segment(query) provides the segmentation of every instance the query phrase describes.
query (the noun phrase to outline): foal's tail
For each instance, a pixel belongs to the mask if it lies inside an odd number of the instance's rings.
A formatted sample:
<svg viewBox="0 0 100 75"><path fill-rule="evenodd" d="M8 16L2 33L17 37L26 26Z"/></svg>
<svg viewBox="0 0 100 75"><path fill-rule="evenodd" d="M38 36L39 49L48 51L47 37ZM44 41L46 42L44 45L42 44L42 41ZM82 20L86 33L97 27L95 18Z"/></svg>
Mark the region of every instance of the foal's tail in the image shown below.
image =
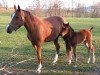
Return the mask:
<svg viewBox="0 0 100 75"><path fill-rule="evenodd" d="M90 32L93 28L92 26L90 29Z"/></svg>

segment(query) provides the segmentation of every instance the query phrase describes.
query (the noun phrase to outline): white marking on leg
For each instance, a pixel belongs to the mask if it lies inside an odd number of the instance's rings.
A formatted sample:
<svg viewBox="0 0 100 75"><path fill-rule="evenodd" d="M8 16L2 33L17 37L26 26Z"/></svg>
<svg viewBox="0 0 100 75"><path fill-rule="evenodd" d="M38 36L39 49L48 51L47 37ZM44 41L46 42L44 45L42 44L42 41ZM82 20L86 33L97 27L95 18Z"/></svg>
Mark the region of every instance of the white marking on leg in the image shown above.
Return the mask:
<svg viewBox="0 0 100 75"><path fill-rule="evenodd" d="M87 63L90 63L90 58L89 56Z"/></svg>
<svg viewBox="0 0 100 75"><path fill-rule="evenodd" d="M93 56L92 63L95 63L95 56L93 52Z"/></svg>
<svg viewBox="0 0 100 75"><path fill-rule="evenodd" d="M77 68L77 65L74 65L74 68Z"/></svg>
<svg viewBox="0 0 100 75"><path fill-rule="evenodd" d="M68 62L68 64L71 64L71 58Z"/></svg>
<svg viewBox="0 0 100 75"><path fill-rule="evenodd" d="M88 47L88 43L86 43L87 48Z"/></svg>
<svg viewBox="0 0 100 75"><path fill-rule="evenodd" d="M38 66L37 72L40 73L41 73L42 64L40 63Z"/></svg>
<svg viewBox="0 0 100 75"><path fill-rule="evenodd" d="M55 57L53 63L52 61L53 65L57 62L58 58L58 54L56 52Z"/></svg>
<svg viewBox="0 0 100 75"><path fill-rule="evenodd" d="M88 59L87 63L90 63L90 61L91 57L90 59L91 55L90 50L88 50Z"/></svg>
<svg viewBox="0 0 100 75"><path fill-rule="evenodd" d="M72 56L72 51L70 51L70 54L68 64L71 64ZM71 46L71 48L72 48L72 47Z"/></svg>

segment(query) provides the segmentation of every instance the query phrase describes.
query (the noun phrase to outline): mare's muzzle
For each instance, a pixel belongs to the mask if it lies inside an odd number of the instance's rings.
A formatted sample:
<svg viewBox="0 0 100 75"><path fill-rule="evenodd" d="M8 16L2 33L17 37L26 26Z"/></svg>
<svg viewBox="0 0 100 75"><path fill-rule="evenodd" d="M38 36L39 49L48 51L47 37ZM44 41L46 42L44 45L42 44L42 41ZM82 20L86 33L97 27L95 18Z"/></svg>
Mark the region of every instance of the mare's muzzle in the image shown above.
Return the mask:
<svg viewBox="0 0 100 75"><path fill-rule="evenodd" d="M13 30L17 30L11 25L9 25L6 30L7 30L7 33L12 33Z"/></svg>

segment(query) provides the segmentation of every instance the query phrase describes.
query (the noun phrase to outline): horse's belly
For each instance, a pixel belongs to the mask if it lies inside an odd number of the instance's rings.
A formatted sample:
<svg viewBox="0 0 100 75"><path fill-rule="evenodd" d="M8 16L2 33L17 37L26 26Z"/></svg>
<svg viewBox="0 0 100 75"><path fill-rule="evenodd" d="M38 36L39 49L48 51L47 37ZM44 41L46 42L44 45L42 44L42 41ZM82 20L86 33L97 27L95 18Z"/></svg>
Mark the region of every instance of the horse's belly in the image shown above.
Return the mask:
<svg viewBox="0 0 100 75"><path fill-rule="evenodd" d="M45 38L45 42L54 41L58 36L56 33L55 35L51 35Z"/></svg>

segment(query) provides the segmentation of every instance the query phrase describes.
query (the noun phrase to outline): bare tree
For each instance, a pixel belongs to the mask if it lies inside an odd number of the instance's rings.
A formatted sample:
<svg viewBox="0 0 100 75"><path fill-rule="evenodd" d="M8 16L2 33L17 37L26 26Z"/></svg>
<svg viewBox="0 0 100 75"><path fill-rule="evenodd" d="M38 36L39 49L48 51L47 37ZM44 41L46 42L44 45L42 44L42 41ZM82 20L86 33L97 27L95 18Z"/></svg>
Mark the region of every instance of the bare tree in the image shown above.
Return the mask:
<svg viewBox="0 0 100 75"><path fill-rule="evenodd" d="M61 13L60 15L61 11L61 7L62 3L60 0L55 0L54 2L50 2L50 4L48 10L49 16L54 16L55 14L55 16L59 15L60 17Z"/></svg>
<svg viewBox="0 0 100 75"><path fill-rule="evenodd" d="M91 17L100 17L100 3L96 3L98 4L94 4L91 8Z"/></svg>
<svg viewBox="0 0 100 75"><path fill-rule="evenodd" d="M78 4L75 10L76 16L77 17L83 17L85 13L85 8L83 4L78 3Z"/></svg>
<svg viewBox="0 0 100 75"><path fill-rule="evenodd" d="M7 10L8 8L7 1L6 0L2 0L3 4L3 5Z"/></svg>
<svg viewBox="0 0 100 75"><path fill-rule="evenodd" d="M2 7L2 4L0 2L0 7Z"/></svg>
<svg viewBox="0 0 100 75"><path fill-rule="evenodd" d="M71 0L72 4L72 18L74 15L73 16L74 11L73 13L73 6L74 2L75 1Z"/></svg>

